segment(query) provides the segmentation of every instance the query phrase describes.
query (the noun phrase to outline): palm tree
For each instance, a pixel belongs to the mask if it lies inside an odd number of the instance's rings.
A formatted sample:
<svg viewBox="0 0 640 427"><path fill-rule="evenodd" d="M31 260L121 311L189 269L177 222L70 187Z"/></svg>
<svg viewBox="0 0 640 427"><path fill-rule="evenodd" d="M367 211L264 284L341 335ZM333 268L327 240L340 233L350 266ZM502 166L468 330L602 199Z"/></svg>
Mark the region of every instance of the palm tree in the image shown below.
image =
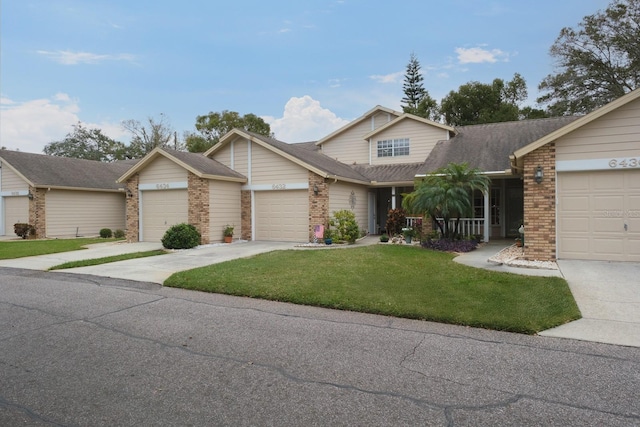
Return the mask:
<svg viewBox="0 0 640 427"><path fill-rule="evenodd" d="M407 211L419 213L429 217L438 224L441 234L445 238L452 238L458 236L460 218L464 216L470 216L472 212L472 195L474 190L479 190L486 194L490 185L490 179L477 168L470 169L467 163L458 164L452 163L426 176L424 180L417 184L414 191L406 195L403 201L403 206ZM455 226L451 228L450 223L451 218L456 218ZM443 223L439 222L437 218L443 218Z"/></svg>

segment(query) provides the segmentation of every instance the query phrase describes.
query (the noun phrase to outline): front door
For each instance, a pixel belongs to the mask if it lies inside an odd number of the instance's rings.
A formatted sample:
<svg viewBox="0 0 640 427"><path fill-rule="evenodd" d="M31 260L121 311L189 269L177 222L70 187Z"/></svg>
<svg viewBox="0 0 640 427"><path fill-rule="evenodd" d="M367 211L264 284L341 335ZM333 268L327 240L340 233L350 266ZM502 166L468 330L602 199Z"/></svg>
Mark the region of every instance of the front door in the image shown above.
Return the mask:
<svg viewBox="0 0 640 427"><path fill-rule="evenodd" d="M519 228L523 223L524 206L523 195L523 188L521 182L518 180L507 180L505 194L505 220L506 230L505 228L506 237L519 237Z"/></svg>

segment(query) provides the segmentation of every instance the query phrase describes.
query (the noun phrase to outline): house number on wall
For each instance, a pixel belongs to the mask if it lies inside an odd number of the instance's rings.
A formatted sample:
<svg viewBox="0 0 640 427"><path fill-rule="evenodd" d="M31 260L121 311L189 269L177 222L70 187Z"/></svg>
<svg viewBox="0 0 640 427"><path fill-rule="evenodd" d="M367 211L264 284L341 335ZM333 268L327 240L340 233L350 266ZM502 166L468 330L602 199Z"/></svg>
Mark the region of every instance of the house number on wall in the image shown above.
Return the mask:
<svg viewBox="0 0 640 427"><path fill-rule="evenodd" d="M611 159L609 162L609 166L612 168L632 168L639 167L640 165L640 158L626 158L621 160L615 159Z"/></svg>
<svg viewBox="0 0 640 427"><path fill-rule="evenodd" d="M285 190L286 188L286 184L273 184L272 186L272 190Z"/></svg>
<svg viewBox="0 0 640 427"><path fill-rule="evenodd" d="M156 189L161 190L165 190L170 188L170 184L168 183L159 183L161 184L156 184Z"/></svg>

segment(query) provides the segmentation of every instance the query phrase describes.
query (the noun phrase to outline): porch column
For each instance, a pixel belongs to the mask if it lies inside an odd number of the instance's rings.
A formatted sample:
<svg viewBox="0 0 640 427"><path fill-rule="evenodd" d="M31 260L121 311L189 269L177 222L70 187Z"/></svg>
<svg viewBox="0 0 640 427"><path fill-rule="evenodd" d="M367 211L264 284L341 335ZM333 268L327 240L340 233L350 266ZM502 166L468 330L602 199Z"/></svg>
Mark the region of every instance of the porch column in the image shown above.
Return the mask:
<svg viewBox="0 0 640 427"><path fill-rule="evenodd" d="M394 186L392 187L391 188L391 209L396 209L396 187Z"/></svg>
<svg viewBox="0 0 640 427"><path fill-rule="evenodd" d="M490 227L490 215L491 217L490 208L490 187L484 194L484 230L483 232L484 236L483 241L488 242L489 241Z"/></svg>

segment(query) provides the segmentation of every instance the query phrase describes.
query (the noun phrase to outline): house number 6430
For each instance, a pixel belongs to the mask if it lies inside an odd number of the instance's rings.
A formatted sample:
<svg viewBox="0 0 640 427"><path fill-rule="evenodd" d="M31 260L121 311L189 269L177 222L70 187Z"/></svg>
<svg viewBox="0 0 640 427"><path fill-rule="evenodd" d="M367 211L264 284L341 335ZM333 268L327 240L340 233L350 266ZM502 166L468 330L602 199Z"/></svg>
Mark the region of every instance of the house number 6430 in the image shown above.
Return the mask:
<svg viewBox="0 0 640 427"><path fill-rule="evenodd" d="M273 184L272 186L272 190L285 190L286 188L286 184Z"/></svg>

